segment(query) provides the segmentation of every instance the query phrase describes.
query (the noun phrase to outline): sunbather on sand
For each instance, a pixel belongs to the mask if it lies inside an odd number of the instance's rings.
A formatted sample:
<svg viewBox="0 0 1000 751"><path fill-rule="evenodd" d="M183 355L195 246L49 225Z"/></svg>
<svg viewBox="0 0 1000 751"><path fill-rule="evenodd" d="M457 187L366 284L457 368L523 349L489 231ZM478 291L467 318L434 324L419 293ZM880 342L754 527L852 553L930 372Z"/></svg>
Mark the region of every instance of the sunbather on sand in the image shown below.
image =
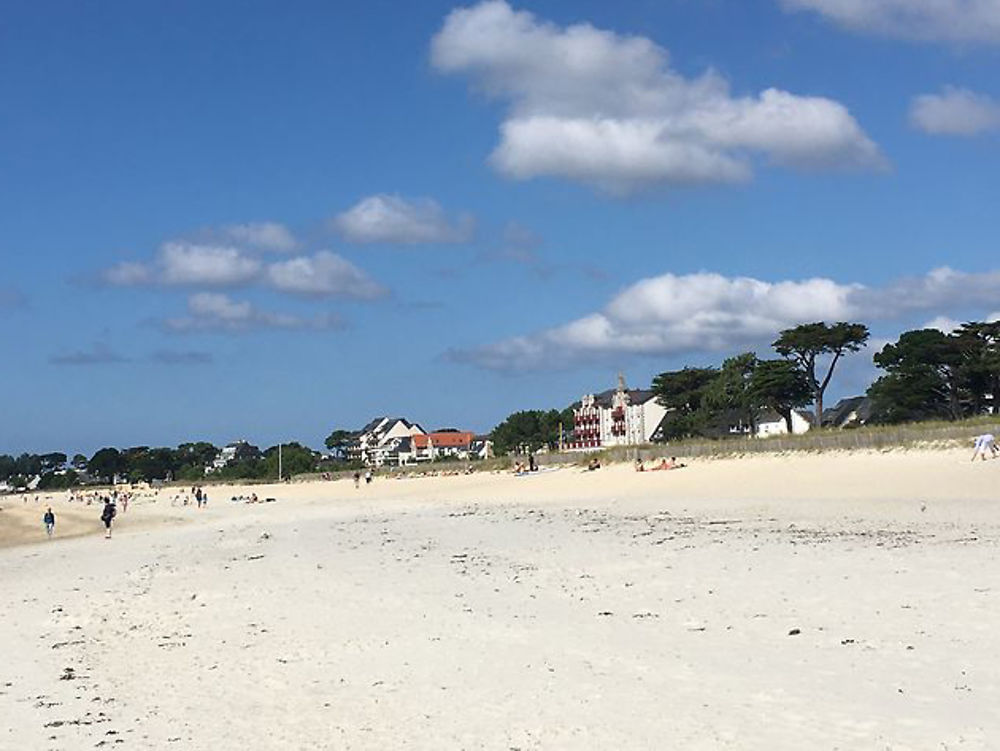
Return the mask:
<svg viewBox="0 0 1000 751"><path fill-rule="evenodd" d="M684 468L686 465L682 463L678 463L676 457L671 457L669 461L666 458L662 458L660 463L649 470L651 471L670 470Z"/></svg>

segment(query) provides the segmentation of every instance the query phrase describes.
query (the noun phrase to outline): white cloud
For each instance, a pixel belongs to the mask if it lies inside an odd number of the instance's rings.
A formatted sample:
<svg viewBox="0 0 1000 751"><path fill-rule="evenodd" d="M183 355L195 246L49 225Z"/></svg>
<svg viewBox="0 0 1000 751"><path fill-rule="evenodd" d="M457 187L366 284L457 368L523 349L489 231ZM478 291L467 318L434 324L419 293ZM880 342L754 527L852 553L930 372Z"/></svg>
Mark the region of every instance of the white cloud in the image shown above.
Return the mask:
<svg viewBox="0 0 1000 751"><path fill-rule="evenodd" d="M248 301L237 301L224 294L203 292L192 295L188 301L188 312L186 316L167 319L164 323L165 329L178 333L207 332L241 332L266 328L299 329L335 329L344 327L342 319L334 314L323 314L309 319L293 315L260 310Z"/></svg>
<svg viewBox="0 0 1000 751"><path fill-rule="evenodd" d="M388 291L347 259L328 251L321 251L311 256L301 256L268 264L233 247L194 244L183 242L167 242L161 248L152 263L124 262L106 270L101 276L106 283L118 286L162 285L211 288L215 289L254 284L262 285L286 294L317 297L339 297L357 299L373 299L386 295Z"/></svg>
<svg viewBox="0 0 1000 751"><path fill-rule="evenodd" d="M913 126L929 134L940 135L973 136L986 131L1000 129L1000 103L990 97L961 88L945 87L941 94L927 94L918 96L913 99L910 110L910 120Z"/></svg>
<svg viewBox="0 0 1000 751"><path fill-rule="evenodd" d="M359 243L398 243L405 244L428 243L460 243L469 241L474 234L475 222L471 215L463 214L451 221L437 202L429 198L407 199L399 196L378 194L363 199L351 208L335 217L332 224L349 241Z"/></svg>
<svg viewBox="0 0 1000 751"><path fill-rule="evenodd" d="M668 274L641 280L616 295L601 310L561 326L471 349L450 352L452 359L496 370L540 369L614 355L666 355L700 352L720 352L770 343L781 329L812 321L860 320L871 323L915 312L953 309L960 306L993 304L1000 294L1000 272L969 274L942 267L922 277L902 279L882 287L840 283L821 278L796 281L767 282L747 277L733 278L711 273L683 275Z"/></svg>
<svg viewBox="0 0 1000 751"><path fill-rule="evenodd" d="M936 329L946 334L952 333L961 326L961 322L953 318L946 316L938 316L924 323L922 328L927 329Z"/></svg>
<svg viewBox="0 0 1000 751"><path fill-rule="evenodd" d="M159 259L164 283L174 285L228 286L243 284L252 280L261 272L261 261L245 256L238 248L204 245L198 245L179 242L168 242L161 249Z"/></svg>
<svg viewBox="0 0 1000 751"><path fill-rule="evenodd" d="M957 330L968 321L960 320L946 316L937 316L924 324L923 328L934 329L940 330L944 333L951 333ZM984 316L976 318L976 320L989 323L993 322L1000 321L1000 311L994 311Z"/></svg>
<svg viewBox="0 0 1000 751"><path fill-rule="evenodd" d="M930 41L1000 43L1000 4L995 0L780 0L786 9L815 11L850 29L902 38Z"/></svg>
<svg viewBox="0 0 1000 751"><path fill-rule="evenodd" d="M566 177L620 193L650 185L746 181L753 175L753 154L776 164L805 168L885 166L883 156L843 105L827 98L798 96L772 88L757 96L733 97L725 80L711 71L689 80L670 68L667 51L645 37L619 35L582 23L562 28L523 11L514 11L504 0L492 0L452 11L432 42L432 64L441 72L468 75L478 89L509 103L509 113L500 128L501 139L490 160L503 174L522 179L543 176Z"/></svg>
<svg viewBox="0 0 1000 751"><path fill-rule="evenodd" d="M197 244L175 241L162 244L154 261L148 264L133 262L121 263L105 271L102 275L104 281L115 286L136 286L149 284L182 285L219 287L240 285L254 280L260 273L262 266L261 262L245 255L238 249L233 247Z"/></svg>
<svg viewBox="0 0 1000 751"><path fill-rule="evenodd" d="M321 251L310 257L304 256L273 264L267 270L267 279L273 288L282 292L306 296L325 297L334 296L361 299L371 299L385 295L387 291L361 270L339 255L326 251Z"/></svg>
<svg viewBox="0 0 1000 751"><path fill-rule="evenodd" d="M273 222L261 222L257 223L233 224L222 228L222 234L232 242L267 251L284 252L290 252L296 248L297 242L293 234L284 225Z"/></svg>

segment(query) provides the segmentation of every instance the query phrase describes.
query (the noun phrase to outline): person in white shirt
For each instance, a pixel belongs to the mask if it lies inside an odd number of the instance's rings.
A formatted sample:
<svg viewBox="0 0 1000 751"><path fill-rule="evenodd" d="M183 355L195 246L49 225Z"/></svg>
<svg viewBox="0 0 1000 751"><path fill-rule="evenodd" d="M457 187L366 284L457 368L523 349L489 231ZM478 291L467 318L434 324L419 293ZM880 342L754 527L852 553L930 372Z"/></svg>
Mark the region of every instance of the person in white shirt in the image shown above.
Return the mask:
<svg viewBox="0 0 1000 751"><path fill-rule="evenodd" d="M994 435L990 433L985 433L974 438L974 452L972 461L981 456L984 461L987 459L988 452L991 458L995 457L998 451Z"/></svg>

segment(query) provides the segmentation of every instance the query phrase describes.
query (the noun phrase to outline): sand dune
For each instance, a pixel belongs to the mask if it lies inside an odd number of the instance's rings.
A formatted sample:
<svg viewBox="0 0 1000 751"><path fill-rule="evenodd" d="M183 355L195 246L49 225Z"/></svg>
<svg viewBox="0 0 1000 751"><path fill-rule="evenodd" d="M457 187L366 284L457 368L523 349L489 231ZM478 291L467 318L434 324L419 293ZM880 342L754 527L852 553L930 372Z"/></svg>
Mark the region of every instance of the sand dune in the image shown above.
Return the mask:
<svg viewBox="0 0 1000 751"><path fill-rule="evenodd" d="M1000 658L998 565L1000 461L971 464L963 451L775 457L696 462L682 471L639 474L624 466L586 473L571 468L526 478L490 475L379 481L358 491L347 481L253 488L276 503L249 505L224 500L251 490L212 488L208 510L170 505L169 493L132 505L111 542L101 538L98 510L55 501L61 532L93 530L84 537L46 542L38 509L4 499L0 520L6 542L30 542L0 551L0 718L0 748L274 749L383 748L988 749L1000 746Z"/></svg>

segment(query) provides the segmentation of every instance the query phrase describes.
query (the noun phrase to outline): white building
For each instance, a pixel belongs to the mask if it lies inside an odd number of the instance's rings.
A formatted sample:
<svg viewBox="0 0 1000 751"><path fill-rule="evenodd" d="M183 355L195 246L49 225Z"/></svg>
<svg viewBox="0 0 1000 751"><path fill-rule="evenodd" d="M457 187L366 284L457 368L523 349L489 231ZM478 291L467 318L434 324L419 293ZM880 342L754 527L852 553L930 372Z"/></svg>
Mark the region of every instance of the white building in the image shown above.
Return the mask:
<svg viewBox="0 0 1000 751"><path fill-rule="evenodd" d="M412 450L412 436L425 435L424 430L417 424L402 418L379 417L373 420L361 430L347 450L349 460L362 462L372 466L381 466L400 462L401 454L409 454Z"/></svg>
<svg viewBox="0 0 1000 751"><path fill-rule="evenodd" d="M619 375L618 388L597 394L586 394L574 409L574 429L571 438L563 447L568 450L586 451L615 446L646 444L650 442L668 411L657 400L654 392L647 390L630 390L626 388L623 377Z"/></svg>
<svg viewBox="0 0 1000 751"><path fill-rule="evenodd" d="M784 418L775 412L767 411L758 416L756 436L762 438L779 435L788 435L788 427ZM794 409L791 412L792 434L799 435L806 433L813 427L810 413Z"/></svg>
<svg viewBox="0 0 1000 751"><path fill-rule="evenodd" d="M219 450L210 468L206 468L206 471L215 471L223 469L233 463L238 461L257 458L260 454L260 450L243 439L229 444Z"/></svg>

